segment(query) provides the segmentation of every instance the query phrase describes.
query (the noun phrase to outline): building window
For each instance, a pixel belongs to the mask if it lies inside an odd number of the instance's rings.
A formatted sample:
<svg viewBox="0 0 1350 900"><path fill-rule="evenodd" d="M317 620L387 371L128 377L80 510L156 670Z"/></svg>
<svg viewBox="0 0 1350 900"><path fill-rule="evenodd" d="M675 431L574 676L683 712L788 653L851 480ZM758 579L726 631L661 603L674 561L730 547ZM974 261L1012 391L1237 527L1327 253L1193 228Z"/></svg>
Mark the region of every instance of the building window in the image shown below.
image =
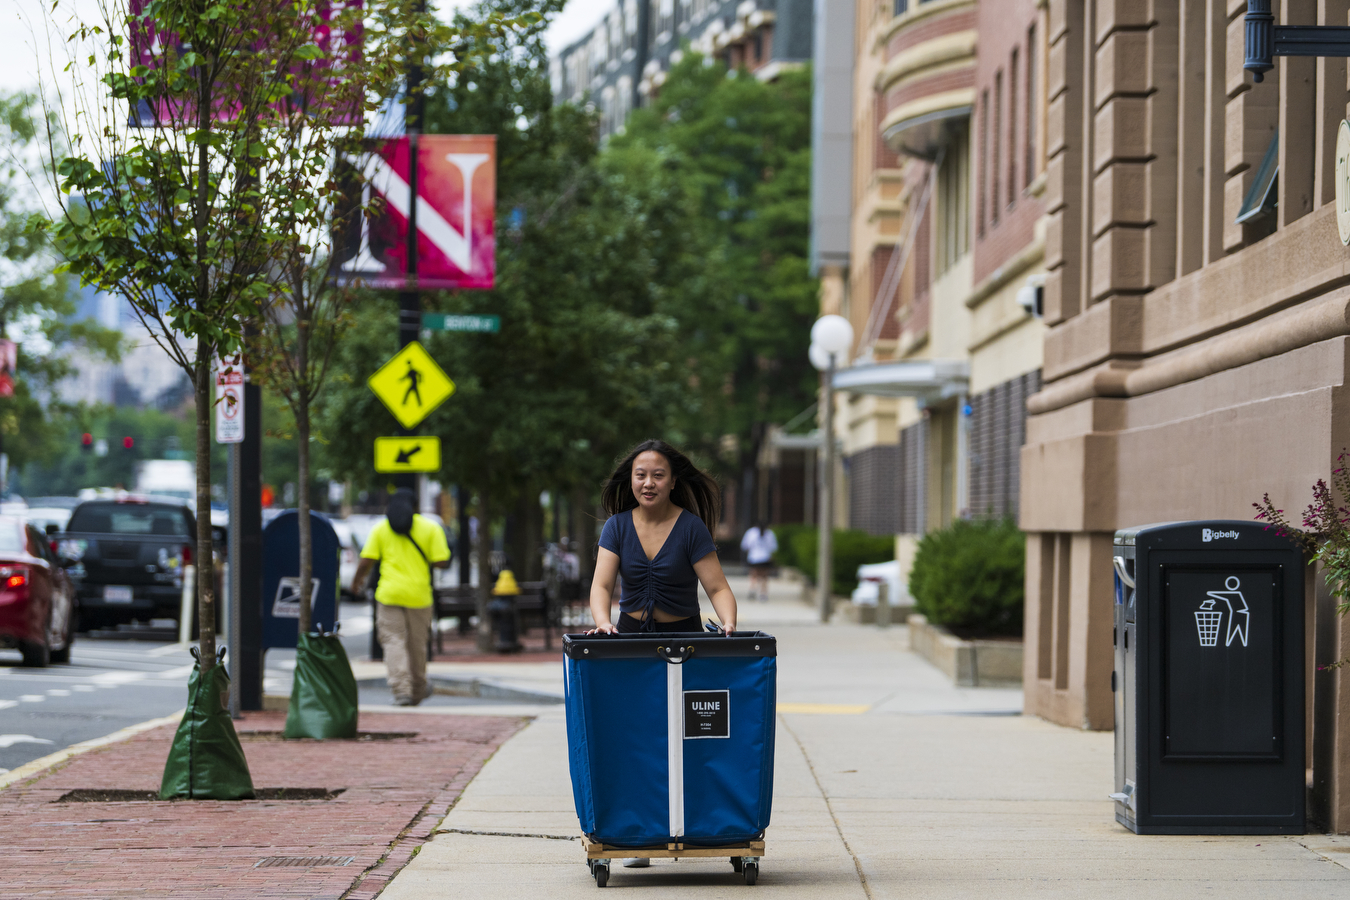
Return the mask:
<svg viewBox="0 0 1350 900"><path fill-rule="evenodd" d="M1017 177L1015 148L1017 147L1016 132L1018 119L1017 114L1017 92L1019 65L1019 49L1014 48L1011 54L1009 74L1008 145L1007 205L1011 209L1016 201L1016 183Z"/></svg>
<svg viewBox="0 0 1350 900"><path fill-rule="evenodd" d="M993 121L992 127L990 205L991 226L996 226L999 220L1001 171L1001 159L1003 111L1003 74L1000 70L995 73Z"/></svg>
<svg viewBox="0 0 1350 900"><path fill-rule="evenodd" d="M893 11L894 16L899 16L908 11L909 0L894 0Z"/></svg>
<svg viewBox="0 0 1350 900"><path fill-rule="evenodd" d="M989 93L987 89L982 92L980 106L978 169L977 206L977 230L980 237L985 235L987 220L988 159L989 111Z"/></svg>
<svg viewBox="0 0 1350 900"><path fill-rule="evenodd" d="M970 152L969 129L968 123L953 133L938 173L934 197L936 238L935 255L936 276L941 276L969 251L970 169Z"/></svg>
<svg viewBox="0 0 1350 900"><path fill-rule="evenodd" d="M1029 185L1035 179L1037 168L1036 152L1037 104L1037 83L1036 62L1038 58L1038 47L1036 43L1036 25L1028 27L1027 38L1025 123L1024 144L1025 181Z"/></svg>

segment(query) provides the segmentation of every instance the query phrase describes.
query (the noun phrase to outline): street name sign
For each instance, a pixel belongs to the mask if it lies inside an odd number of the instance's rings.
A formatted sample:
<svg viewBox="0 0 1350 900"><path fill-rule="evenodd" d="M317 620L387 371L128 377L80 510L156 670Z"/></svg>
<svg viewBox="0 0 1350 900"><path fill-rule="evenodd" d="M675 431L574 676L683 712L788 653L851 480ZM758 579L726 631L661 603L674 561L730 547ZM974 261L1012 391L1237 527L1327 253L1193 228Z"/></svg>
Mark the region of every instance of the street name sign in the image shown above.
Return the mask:
<svg viewBox="0 0 1350 900"><path fill-rule="evenodd" d="M454 392L456 386L419 342L414 341L405 346L368 379L368 386L386 406L404 428L412 429Z"/></svg>
<svg viewBox="0 0 1350 900"><path fill-rule="evenodd" d="M438 472L441 467L441 450L440 439L436 437L409 436L405 437L379 437L374 440L374 466L376 471L382 473Z"/></svg>
<svg viewBox="0 0 1350 900"><path fill-rule="evenodd" d="M241 355L216 359L215 370L216 402L216 441L223 444L240 443L244 440L244 369Z"/></svg>
<svg viewBox="0 0 1350 900"><path fill-rule="evenodd" d="M496 315L460 315L433 313L422 313L422 329L429 331L442 331L496 333L500 331L501 319Z"/></svg>

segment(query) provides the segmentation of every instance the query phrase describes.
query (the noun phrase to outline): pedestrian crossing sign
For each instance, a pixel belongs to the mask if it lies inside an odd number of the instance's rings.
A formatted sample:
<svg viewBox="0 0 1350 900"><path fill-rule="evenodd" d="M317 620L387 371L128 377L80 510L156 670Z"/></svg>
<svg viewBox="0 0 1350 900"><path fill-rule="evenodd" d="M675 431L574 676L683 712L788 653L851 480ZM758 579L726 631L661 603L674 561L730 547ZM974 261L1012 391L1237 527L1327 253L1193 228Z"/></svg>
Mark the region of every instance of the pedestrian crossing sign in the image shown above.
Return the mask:
<svg viewBox="0 0 1350 900"><path fill-rule="evenodd" d="M393 414L403 428L413 428L454 392L456 386L419 342L413 341L397 353L368 379L368 386Z"/></svg>
<svg viewBox="0 0 1350 900"><path fill-rule="evenodd" d="M405 437L379 437L374 440L374 470L381 473L420 472L438 472L441 467L441 447L439 437L409 436Z"/></svg>

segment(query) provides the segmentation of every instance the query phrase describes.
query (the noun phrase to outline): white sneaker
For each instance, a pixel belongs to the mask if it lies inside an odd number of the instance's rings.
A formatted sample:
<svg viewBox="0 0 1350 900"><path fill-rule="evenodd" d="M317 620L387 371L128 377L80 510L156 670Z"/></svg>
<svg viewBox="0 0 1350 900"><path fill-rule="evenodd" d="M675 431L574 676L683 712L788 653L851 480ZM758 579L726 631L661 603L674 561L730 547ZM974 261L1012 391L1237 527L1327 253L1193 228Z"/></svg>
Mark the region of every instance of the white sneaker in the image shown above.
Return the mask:
<svg viewBox="0 0 1350 900"><path fill-rule="evenodd" d="M650 866L650 858L626 858L622 865L627 868L644 868Z"/></svg>

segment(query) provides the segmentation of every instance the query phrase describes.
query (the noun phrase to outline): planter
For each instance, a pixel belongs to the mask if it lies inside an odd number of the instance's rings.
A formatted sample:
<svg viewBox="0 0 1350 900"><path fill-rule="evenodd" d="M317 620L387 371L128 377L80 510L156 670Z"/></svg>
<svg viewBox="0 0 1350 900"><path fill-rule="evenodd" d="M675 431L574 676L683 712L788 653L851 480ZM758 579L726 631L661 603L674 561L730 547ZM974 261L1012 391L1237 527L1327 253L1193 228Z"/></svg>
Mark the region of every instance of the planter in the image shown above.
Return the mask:
<svg viewBox="0 0 1350 900"><path fill-rule="evenodd" d="M923 615L915 614L908 617L911 650L944 673L958 686L1020 686L1022 682L1023 644L1020 640L963 640L942 627L929 623Z"/></svg>
<svg viewBox="0 0 1350 900"><path fill-rule="evenodd" d="M837 617L843 621L859 624L870 625L876 624L877 604L855 604L849 598L838 597L835 607ZM911 604L890 607L890 622L893 626L905 624L908 618L914 613L915 607Z"/></svg>

